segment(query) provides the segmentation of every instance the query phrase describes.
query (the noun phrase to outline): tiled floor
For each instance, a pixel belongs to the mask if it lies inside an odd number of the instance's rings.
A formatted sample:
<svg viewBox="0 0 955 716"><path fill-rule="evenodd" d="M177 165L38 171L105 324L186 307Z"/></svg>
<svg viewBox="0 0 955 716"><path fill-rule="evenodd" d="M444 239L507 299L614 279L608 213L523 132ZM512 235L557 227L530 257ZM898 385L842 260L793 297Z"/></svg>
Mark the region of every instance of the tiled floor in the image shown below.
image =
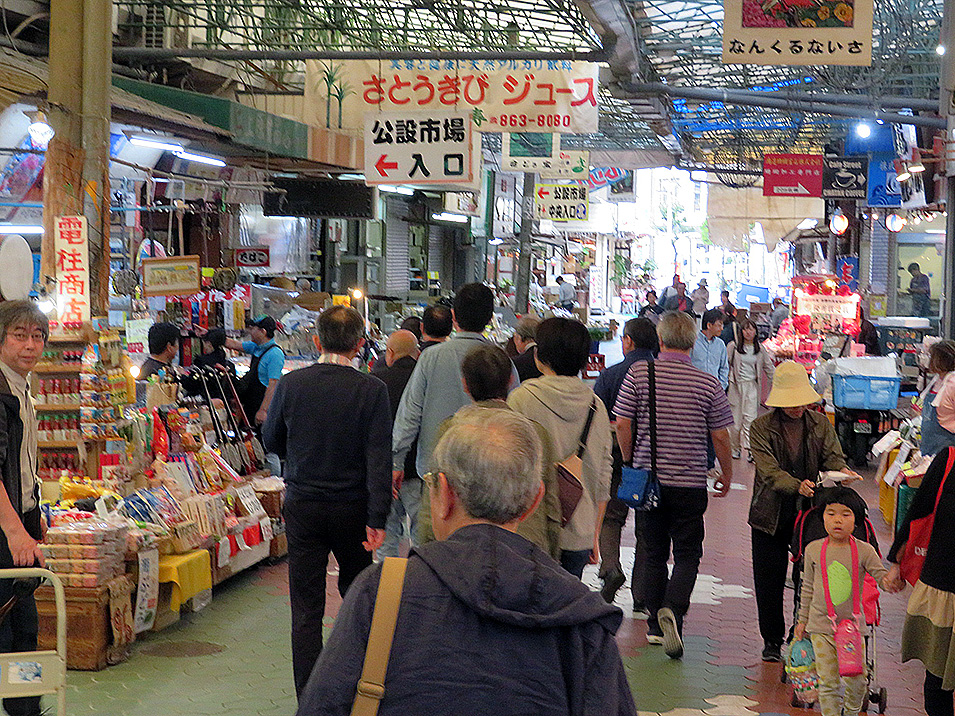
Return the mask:
<svg viewBox="0 0 955 716"><path fill-rule="evenodd" d="M158 634L152 634L137 643L129 661L100 672L69 672L68 713L113 716L247 716L293 714L295 706L289 650L289 607L286 564L254 568L216 589L211 606ZM737 461L739 483L726 499L711 501L707 516L707 538L699 583L686 624L686 656L681 662L668 659L660 648L646 644L645 622L632 619L626 589L620 590L618 603L627 615L617 639L639 711L670 716L744 716L807 713L791 707L788 688L780 683L781 665L762 664L752 588L749 529L746 521L753 469L744 461ZM879 682L888 689L889 715L914 716L921 711L921 667L916 663L899 665L898 646L906 594L882 596L883 623L878 635ZM876 491L871 482L860 487L873 507L872 517L885 549L889 533L874 507ZM329 579L329 627L339 602L333 579ZM632 560L633 537L625 540L624 559ZM585 581L597 586L595 566L585 573Z"/></svg>

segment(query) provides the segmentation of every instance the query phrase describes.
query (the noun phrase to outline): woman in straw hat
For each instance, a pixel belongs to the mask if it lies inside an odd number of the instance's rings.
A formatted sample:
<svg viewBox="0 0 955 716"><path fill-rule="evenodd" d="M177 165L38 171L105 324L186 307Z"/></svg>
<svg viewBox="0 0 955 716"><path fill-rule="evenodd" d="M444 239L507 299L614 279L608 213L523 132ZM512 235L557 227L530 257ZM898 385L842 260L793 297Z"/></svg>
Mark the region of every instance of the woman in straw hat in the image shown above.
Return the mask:
<svg viewBox="0 0 955 716"><path fill-rule="evenodd" d="M789 548L793 532L799 496L809 498L813 496L818 475L821 471L838 470L852 474L848 469L836 432L825 414L808 408L821 399L810 383L806 368L788 360L776 368L766 405L774 410L753 421L750 432L750 448L756 464L753 493L748 522L752 529L752 548L755 590L758 609L760 632L764 642L763 661L781 661L780 649L785 637L783 594L789 560Z"/></svg>

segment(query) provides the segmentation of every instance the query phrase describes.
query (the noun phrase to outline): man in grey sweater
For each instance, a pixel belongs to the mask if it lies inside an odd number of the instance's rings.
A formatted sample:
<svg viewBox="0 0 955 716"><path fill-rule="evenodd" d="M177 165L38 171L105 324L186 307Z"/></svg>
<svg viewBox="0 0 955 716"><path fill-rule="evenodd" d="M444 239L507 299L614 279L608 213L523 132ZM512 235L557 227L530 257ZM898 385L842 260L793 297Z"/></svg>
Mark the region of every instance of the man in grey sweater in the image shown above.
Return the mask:
<svg viewBox="0 0 955 716"><path fill-rule="evenodd" d="M480 283L470 283L459 288L454 301L453 316L455 332L450 339L423 352L405 390L395 419L392 444L394 479L397 489L402 482L405 457L417 437L418 441L417 469L419 476L428 472L439 426L459 409L472 402L465 391L461 371L461 362L471 349L487 340L481 335L493 317L494 295L488 287ZM515 368L512 373L512 390L520 382Z"/></svg>

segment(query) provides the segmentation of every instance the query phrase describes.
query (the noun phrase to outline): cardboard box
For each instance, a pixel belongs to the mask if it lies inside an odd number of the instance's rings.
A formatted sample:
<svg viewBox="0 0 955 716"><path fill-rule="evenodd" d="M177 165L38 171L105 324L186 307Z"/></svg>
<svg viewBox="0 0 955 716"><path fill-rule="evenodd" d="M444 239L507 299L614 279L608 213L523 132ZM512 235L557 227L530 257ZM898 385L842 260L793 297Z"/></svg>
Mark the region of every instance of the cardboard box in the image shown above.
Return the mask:
<svg viewBox="0 0 955 716"><path fill-rule="evenodd" d="M111 664L120 663L128 657L133 635L129 629L129 643L119 645L114 637L109 584L94 588L66 587L67 665L69 669L86 670L100 670ZM56 649L56 636L57 618L52 586L40 586L35 593L39 622L38 649ZM118 577L125 583L117 585L120 593L125 594L128 602L133 587L125 577ZM130 614L131 605L114 605L117 611L124 609ZM116 622L121 624L123 620L118 614Z"/></svg>

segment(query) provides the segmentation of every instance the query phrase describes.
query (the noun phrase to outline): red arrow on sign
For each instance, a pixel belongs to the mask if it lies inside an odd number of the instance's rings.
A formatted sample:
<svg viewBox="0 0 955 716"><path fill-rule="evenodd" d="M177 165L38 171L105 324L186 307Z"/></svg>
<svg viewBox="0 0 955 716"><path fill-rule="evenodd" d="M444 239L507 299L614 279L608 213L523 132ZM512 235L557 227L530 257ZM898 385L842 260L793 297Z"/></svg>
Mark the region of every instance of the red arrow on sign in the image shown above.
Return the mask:
<svg viewBox="0 0 955 716"><path fill-rule="evenodd" d="M538 196L540 199L544 199L544 197L549 196L551 192L547 191L546 191L542 188L538 190Z"/></svg>
<svg viewBox="0 0 955 716"><path fill-rule="evenodd" d="M383 154L375 164L376 169L382 177L387 177L389 176L386 170L391 169L398 169L398 162L386 162L388 154Z"/></svg>

